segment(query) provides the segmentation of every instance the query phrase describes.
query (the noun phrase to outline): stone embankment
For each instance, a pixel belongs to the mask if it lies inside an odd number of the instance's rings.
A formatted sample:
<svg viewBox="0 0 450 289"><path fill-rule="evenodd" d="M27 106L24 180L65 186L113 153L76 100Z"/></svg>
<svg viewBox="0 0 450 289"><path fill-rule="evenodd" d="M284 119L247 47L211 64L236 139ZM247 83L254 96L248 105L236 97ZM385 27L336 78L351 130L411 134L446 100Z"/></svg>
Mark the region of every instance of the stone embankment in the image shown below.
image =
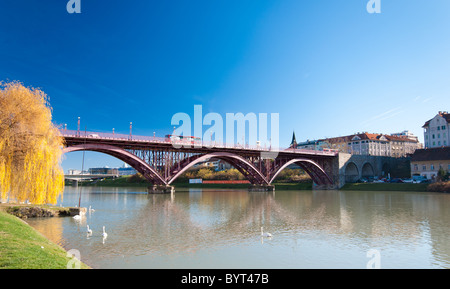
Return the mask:
<svg viewBox="0 0 450 289"><path fill-rule="evenodd" d="M33 218L59 217L73 216L78 214L86 212L86 208L75 208L53 207L48 207L48 208L37 206L23 206L19 205L17 206L7 206L5 209L6 212L22 219Z"/></svg>

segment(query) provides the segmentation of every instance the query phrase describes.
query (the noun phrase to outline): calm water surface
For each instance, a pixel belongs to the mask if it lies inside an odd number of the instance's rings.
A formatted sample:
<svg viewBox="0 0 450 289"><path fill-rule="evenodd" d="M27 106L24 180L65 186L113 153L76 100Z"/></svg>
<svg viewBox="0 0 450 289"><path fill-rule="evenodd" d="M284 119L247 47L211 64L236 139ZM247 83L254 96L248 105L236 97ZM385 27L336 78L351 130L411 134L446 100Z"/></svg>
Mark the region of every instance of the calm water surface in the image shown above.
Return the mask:
<svg viewBox="0 0 450 289"><path fill-rule="evenodd" d="M450 268L450 194L399 192L304 191L277 191L273 193L255 193L238 190L210 190L192 189L184 191L178 190L174 195L148 195L141 188L117 188L83 187L82 192L81 207L92 207L96 212L87 213L83 220L77 221L70 217L28 220L31 225L67 250L76 249L80 251L82 261L95 268L318 268L366 268L367 264L373 257L367 254L370 249L378 250L381 268ZM78 204L78 188L66 187L61 205L74 206ZM273 238L261 238L260 226L272 234ZM104 240L101 235L103 225L109 236ZM93 230L92 236L87 236L86 224Z"/></svg>

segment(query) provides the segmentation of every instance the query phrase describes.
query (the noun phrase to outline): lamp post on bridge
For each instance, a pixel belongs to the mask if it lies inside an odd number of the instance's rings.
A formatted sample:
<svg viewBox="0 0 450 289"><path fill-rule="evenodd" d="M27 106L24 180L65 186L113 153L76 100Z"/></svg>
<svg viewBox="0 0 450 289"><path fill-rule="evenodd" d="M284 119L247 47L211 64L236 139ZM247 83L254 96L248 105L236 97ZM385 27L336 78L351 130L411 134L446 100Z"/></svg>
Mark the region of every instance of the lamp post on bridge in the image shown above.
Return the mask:
<svg viewBox="0 0 450 289"><path fill-rule="evenodd" d="M77 133L77 136L80 137L80 117L78 117Z"/></svg>
<svg viewBox="0 0 450 289"><path fill-rule="evenodd" d="M132 140L132 122L130 122L130 131L129 140Z"/></svg>

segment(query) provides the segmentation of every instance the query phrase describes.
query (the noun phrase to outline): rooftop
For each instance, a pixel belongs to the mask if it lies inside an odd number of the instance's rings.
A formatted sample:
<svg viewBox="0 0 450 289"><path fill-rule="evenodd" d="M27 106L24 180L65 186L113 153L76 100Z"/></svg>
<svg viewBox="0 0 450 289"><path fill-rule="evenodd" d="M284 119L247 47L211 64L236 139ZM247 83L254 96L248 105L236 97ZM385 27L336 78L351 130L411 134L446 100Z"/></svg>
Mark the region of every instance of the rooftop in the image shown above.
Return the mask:
<svg viewBox="0 0 450 289"><path fill-rule="evenodd" d="M446 119L447 123L450 123L450 114L446 111L439 111L438 114L439 115L445 119ZM428 127L432 119L431 119L426 122L425 123L422 127L425 128L423 127Z"/></svg>
<svg viewBox="0 0 450 289"><path fill-rule="evenodd" d="M441 147L439 148L417 149L413 155L412 156L411 161L429 161L446 160L450 160L450 147Z"/></svg>
<svg viewBox="0 0 450 289"><path fill-rule="evenodd" d="M413 142L417 142L417 141L407 137L408 136L397 136L381 134L377 134L373 133L363 132L364 133L359 133L351 135L339 137L331 138L320 140L321 141L326 141L330 143L335 143L350 142L356 140L353 138L357 137L361 140L385 141L398 141Z"/></svg>

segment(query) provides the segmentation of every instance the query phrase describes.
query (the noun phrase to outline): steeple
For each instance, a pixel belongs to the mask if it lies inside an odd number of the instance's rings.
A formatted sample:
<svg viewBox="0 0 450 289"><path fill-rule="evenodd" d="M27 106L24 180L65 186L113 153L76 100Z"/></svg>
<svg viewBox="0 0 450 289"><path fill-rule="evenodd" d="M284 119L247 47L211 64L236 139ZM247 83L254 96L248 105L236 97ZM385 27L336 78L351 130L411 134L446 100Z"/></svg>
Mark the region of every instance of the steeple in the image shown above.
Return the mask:
<svg viewBox="0 0 450 289"><path fill-rule="evenodd" d="M290 146L291 148L295 148L297 147L297 143L295 135L295 132L293 132L292 140Z"/></svg>

